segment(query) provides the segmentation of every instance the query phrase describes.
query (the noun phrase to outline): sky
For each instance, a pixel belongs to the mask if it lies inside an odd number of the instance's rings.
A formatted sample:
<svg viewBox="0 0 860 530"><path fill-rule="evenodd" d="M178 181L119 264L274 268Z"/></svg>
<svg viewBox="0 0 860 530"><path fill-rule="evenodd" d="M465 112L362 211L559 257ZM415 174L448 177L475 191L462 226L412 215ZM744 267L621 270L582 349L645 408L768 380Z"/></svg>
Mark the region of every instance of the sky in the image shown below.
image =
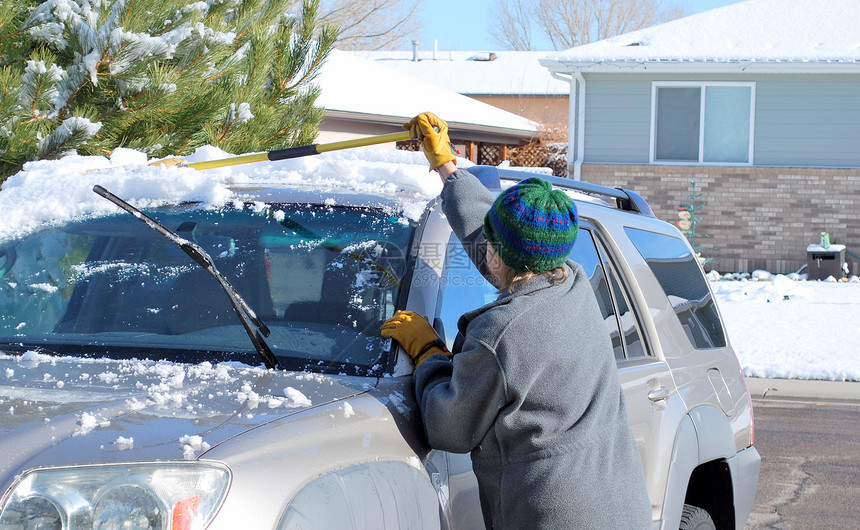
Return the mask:
<svg viewBox="0 0 860 530"><path fill-rule="evenodd" d="M490 33L493 9L498 0L425 0L423 7L422 18L423 29L420 36L420 50L433 50L435 39L439 51L492 51L500 48ZM740 0L663 0L666 5L674 4L684 8L686 14L689 15L735 3ZM545 49L551 49L547 41Z"/></svg>

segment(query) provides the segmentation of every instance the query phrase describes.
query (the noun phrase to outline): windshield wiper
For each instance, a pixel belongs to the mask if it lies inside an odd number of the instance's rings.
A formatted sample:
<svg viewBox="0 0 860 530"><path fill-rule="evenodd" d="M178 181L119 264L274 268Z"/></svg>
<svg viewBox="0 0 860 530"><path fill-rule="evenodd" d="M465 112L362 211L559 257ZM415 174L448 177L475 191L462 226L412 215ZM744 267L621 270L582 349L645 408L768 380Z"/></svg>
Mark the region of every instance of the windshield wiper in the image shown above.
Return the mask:
<svg viewBox="0 0 860 530"><path fill-rule="evenodd" d="M210 255L197 244L181 237L125 201L99 185L95 185L93 191L128 212L145 223L154 230L180 247L194 261L207 271L217 280L228 297L245 330L263 362L267 368L281 368L279 362L266 342L264 338L270 335L270 330L262 320L258 318L254 312L224 275L218 271Z"/></svg>

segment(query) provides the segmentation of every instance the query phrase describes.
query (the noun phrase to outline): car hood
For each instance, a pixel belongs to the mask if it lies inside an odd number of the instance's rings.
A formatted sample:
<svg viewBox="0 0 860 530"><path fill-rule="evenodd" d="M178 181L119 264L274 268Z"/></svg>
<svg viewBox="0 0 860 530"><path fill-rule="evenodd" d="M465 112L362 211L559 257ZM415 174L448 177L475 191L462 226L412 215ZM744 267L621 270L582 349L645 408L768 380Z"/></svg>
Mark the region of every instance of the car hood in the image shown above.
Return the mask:
<svg viewBox="0 0 860 530"><path fill-rule="evenodd" d="M336 400L350 397L370 389L376 383L374 379L269 370L240 364L189 364L132 360L123 361L49 356L27 351L21 356L0 354L0 484L7 485L15 475L24 470L37 467L162 460L194 459L221 442L266 422Z"/></svg>

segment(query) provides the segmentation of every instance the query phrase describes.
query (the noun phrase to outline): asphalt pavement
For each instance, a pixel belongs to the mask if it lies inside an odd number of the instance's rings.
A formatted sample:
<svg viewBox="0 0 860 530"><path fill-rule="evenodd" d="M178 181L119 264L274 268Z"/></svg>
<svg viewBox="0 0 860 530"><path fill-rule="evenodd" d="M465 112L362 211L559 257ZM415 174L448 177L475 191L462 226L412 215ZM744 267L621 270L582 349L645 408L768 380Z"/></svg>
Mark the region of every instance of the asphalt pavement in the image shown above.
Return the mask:
<svg viewBox="0 0 860 530"><path fill-rule="evenodd" d="M826 381L814 380L758 378L748 377L747 382L753 399L785 399L847 402L860 402L860 382Z"/></svg>
<svg viewBox="0 0 860 530"><path fill-rule="evenodd" d="M745 526L745 530L791 530L858 529L857 502L860 497L860 442L857 435L860 430L860 403L855 402L817 399L775 399L767 398L754 400L755 432L755 445L761 457L761 467L753 509Z"/></svg>

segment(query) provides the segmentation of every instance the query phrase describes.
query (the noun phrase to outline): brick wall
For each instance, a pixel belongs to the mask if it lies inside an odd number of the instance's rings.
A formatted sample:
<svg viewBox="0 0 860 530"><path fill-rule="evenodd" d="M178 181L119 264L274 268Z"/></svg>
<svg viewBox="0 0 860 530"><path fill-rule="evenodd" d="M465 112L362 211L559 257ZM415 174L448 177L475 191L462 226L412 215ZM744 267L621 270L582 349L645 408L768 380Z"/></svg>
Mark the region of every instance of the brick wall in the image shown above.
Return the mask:
<svg viewBox="0 0 860 530"><path fill-rule="evenodd" d="M860 255L860 169L773 168L765 167L710 167L583 164L581 180L607 186L627 188L643 195L659 218L675 223L680 204L689 202L692 180L696 180L696 191L705 205L697 216L702 218L696 228L696 235L709 234L711 238L695 241L715 249L703 251L702 255L718 259L719 263L711 267L721 272L749 272L761 268L777 273L795 272L807 262L806 245L819 242L821 232L829 232L831 243L845 244L848 251ZM860 274L860 262L849 255L847 259L852 274Z"/></svg>

